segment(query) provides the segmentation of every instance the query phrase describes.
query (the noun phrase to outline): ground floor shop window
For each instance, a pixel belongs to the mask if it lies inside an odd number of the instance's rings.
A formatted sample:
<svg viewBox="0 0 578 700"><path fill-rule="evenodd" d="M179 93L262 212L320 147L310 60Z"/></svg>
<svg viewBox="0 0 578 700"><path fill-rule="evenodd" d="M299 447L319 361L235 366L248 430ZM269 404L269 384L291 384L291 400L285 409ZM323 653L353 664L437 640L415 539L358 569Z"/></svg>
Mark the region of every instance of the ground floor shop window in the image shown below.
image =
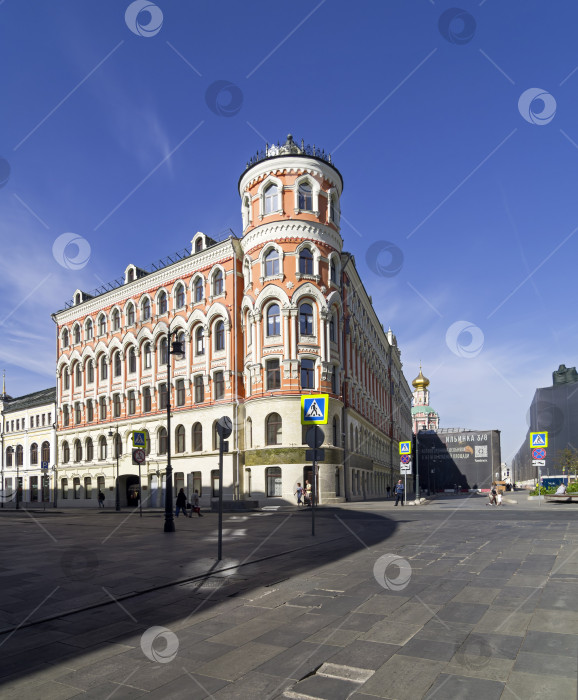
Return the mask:
<svg viewBox="0 0 578 700"><path fill-rule="evenodd" d="M30 478L30 500L34 502L38 501L38 476L34 476Z"/></svg>
<svg viewBox="0 0 578 700"><path fill-rule="evenodd" d="M80 499L80 479L81 478L77 477L73 479L73 483L74 499Z"/></svg>
<svg viewBox="0 0 578 700"><path fill-rule="evenodd" d="M89 477L85 477L84 482L85 495L85 499L91 499L92 497L92 491L91 478Z"/></svg>
<svg viewBox="0 0 578 700"><path fill-rule="evenodd" d="M202 494L202 472L193 472L192 486L193 492L198 491L199 496L203 495Z"/></svg>
<svg viewBox="0 0 578 700"><path fill-rule="evenodd" d="M68 480L66 479L62 479L61 482L61 487L62 499L68 499Z"/></svg>
<svg viewBox="0 0 578 700"><path fill-rule="evenodd" d="M218 497L219 495L220 487L219 470L211 470L211 488L213 497Z"/></svg>
<svg viewBox="0 0 578 700"><path fill-rule="evenodd" d="M282 475L281 468L277 467L271 467L266 469L267 497L278 497L282 496Z"/></svg>

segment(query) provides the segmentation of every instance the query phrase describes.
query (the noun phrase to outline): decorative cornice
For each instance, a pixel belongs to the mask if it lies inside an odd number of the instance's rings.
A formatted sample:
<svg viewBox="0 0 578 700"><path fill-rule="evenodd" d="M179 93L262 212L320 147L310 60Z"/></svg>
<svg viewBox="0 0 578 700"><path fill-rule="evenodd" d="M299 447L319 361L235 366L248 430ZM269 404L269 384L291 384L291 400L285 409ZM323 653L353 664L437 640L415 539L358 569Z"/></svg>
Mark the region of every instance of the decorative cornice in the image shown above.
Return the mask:
<svg viewBox="0 0 578 700"><path fill-rule="evenodd" d="M242 238L241 245L244 254L267 242L274 241L278 242L290 239L310 239L328 245L341 252L343 243L341 236L334 230L328 226L321 224L314 224L310 222L289 220L284 222L278 221L264 224L253 229Z"/></svg>

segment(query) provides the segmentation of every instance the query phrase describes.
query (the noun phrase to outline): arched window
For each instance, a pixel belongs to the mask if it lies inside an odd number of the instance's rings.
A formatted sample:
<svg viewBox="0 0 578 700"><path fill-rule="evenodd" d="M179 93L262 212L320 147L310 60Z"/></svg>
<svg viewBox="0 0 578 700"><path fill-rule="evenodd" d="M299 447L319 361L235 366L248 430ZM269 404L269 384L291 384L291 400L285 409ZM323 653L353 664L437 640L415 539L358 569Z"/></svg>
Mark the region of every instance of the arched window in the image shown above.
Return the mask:
<svg viewBox="0 0 578 700"><path fill-rule="evenodd" d="M116 377L120 377L122 372L122 364L121 355L120 351L116 351L113 357L113 361L114 375Z"/></svg>
<svg viewBox="0 0 578 700"><path fill-rule="evenodd" d="M92 340L93 336L93 323L91 319L86 320L85 330L85 334L86 340Z"/></svg>
<svg viewBox="0 0 578 700"><path fill-rule="evenodd" d="M11 467L13 466L13 461L14 451L13 447L7 447L6 450L6 466Z"/></svg>
<svg viewBox="0 0 578 700"><path fill-rule="evenodd" d="M185 429L183 425L179 425L175 430L175 449L176 453L183 453L185 450Z"/></svg>
<svg viewBox="0 0 578 700"><path fill-rule="evenodd" d="M329 331L330 341L336 342L336 329L335 314L332 313L330 317L329 324Z"/></svg>
<svg viewBox="0 0 578 700"><path fill-rule="evenodd" d="M277 445L282 443L282 419L278 413L271 413L266 419L266 445Z"/></svg>
<svg viewBox="0 0 578 700"><path fill-rule="evenodd" d="M195 375L194 380L194 399L195 403L202 403L204 400L204 384L202 375Z"/></svg>
<svg viewBox="0 0 578 700"><path fill-rule="evenodd" d="M166 337L164 337L160 340L159 347L159 365L166 365L168 361L168 345Z"/></svg>
<svg viewBox="0 0 578 700"><path fill-rule="evenodd" d="M107 359L105 355L102 355L100 361L100 380L106 380L108 377L108 366Z"/></svg>
<svg viewBox="0 0 578 700"><path fill-rule="evenodd" d="M301 360L301 388L315 389L315 364L314 360L305 358Z"/></svg>
<svg viewBox="0 0 578 700"><path fill-rule="evenodd" d="M246 422L245 437L245 445L246 449L252 448L252 419L249 417Z"/></svg>
<svg viewBox="0 0 578 700"><path fill-rule="evenodd" d="M69 333L67 329L65 328L62 333L62 345L64 348L68 347L69 343Z"/></svg>
<svg viewBox="0 0 578 700"><path fill-rule="evenodd" d="M282 497L282 472L280 467L268 467L266 470L267 496L270 497Z"/></svg>
<svg viewBox="0 0 578 700"><path fill-rule="evenodd" d="M180 308L184 307L185 303L185 288L180 282L176 289L175 296L176 308Z"/></svg>
<svg viewBox="0 0 578 700"><path fill-rule="evenodd" d="M313 309L311 305L307 303L301 305L300 310L300 335L313 335Z"/></svg>
<svg viewBox="0 0 578 700"><path fill-rule="evenodd" d="M158 454L167 454L167 432L164 427L159 430L158 435Z"/></svg>
<svg viewBox="0 0 578 700"><path fill-rule="evenodd" d="M185 348L185 335L184 331L181 331L177 333L175 340L182 345L180 346L182 347L184 352ZM184 359L184 357L180 359Z"/></svg>
<svg viewBox="0 0 578 700"><path fill-rule="evenodd" d="M81 341L81 336L80 327L77 323L74 327L73 331L74 343L78 345Z"/></svg>
<svg viewBox="0 0 578 700"><path fill-rule="evenodd" d="M279 210L279 189L277 185L271 183L266 189L264 193L265 214L270 214Z"/></svg>
<svg viewBox="0 0 578 700"><path fill-rule="evenodd" d="M126 316L127 320L127 325L130 326L134 325L135 321L135 309L134 304L130 303L127 308Z"/></svg>
<svg viewBox="0 0 578 700"><path fill-rule="evenodd" d="M202 434L202 426L200 422L196 422L193 426L192 431L192 437L193 451L198 452L202 451L203 447Z"/></svg>
<svg viewBox="0 0 578 700"><path fill-rule="evenodd" d="M82 386L82 371L80 362L76 362L75 365L75 375L74 373L75 379L74 378L75 383L75 387L76 389Z"/></svg>
<svg viewBox="0 0 578 700"><path fill-rule="evenodd" d="M144 413L152 411L151 392L150 387L147 386L142 388L142 393L143 406L142 409Z"/></svg>
<svg viewBox="0 0 578 700"><path fill-rule="evenodd" d="M266 386L267 390L277 390L281 388L280 362L278 358L266 359L265 367L266 365Z"/></svg>
<svg viewBox="0 0 578 700"><path fill-rule="evenodd" d="M280 310L279 305L275 303L270 305L267 310L267 336L275 336L280 335Z"/></svg>
<svg viewBox="0 0 578 700"><path fill-rule="evenodd" d="M33 443L30 447L30 464L33 465L37 465L38 463L38 447L37 443Z"/></svg>
<svg viewBox="0 0 578 700"><path fill-rule="evenodd" d="M159 315L165 314L168 309L168 303L167 296L165 291L161 291L158 297L158 302L157 300L158 307L158 311Z"/></svg>
<svg viewBox="0 0 578 700"><path fill-rule="evenodd" d="M195 333L195 351L196 355L204 355L205 351L204 334L204 330L202 326L199 326Z"/></svg>
<svg viewBox="0 0 578 700"><path fill-rule="evenodd" d="M306 210L311 211L313 207L312 206L312 189L311 185L307 182L303 182L299 185L298 198L298 208L302 210Z"/></svg>
<svg viewBox="0 0 578 700"><path fill-rule="evenodd" d="M99 439L99 459L102 460L106 460L107 458L107 442L105 437L101 436Z"/></svg>
<svg viewBox="0 0 578 700"><path fill-rule="evenodd" d="M78 462L82 461L82 446L80 440L76 440L74 444L74 462Z"/></svg>
<svg viewBox="0 0 578 700"><path fill-rule="evenodd" d="M135 373L136 371L137 362L136 351L133 346L129 351L128 356L128 369L129 373Z"/></svg>
<svg viewBox="0 0 578 700"><path fill-rule="evenodd" d="M332 196L330 200L331 210L331 219L335 224L339 224L339 205L337 196Z"/></svg>
<svg viewBox="0 0 578 700"><path fill-rule="evenodd" d="M68 428L69 422L69 409L67 405L64 405L62 411L63 421L63 425Z"/></svg>
<svg viewBox="0 0 578 700"><path fill-rule="evenodd" d="M66 390L70 389L70 376L68 368L63 369L63 386L64 390Z"/></svg>
<svg viewBox="0 0 578 700"><path fill-rule="evenodd" d="M151 315L151 307L150 300L148 297L143 300L141 307L141 315L142 321L146 321L150 319Z"/></svg>
<svg viewBox="0 0 578 700"><path fill-rule="evenodd" d="M120 330L120 313L118 309L113 310L112 319L112 331L116 331Z"/></svg>
<svg viewBox="0 0 578 700"><path fill-rule="evenodd" d="M87 438L86 443L86 461L88 462L92 462L94 458L94 453L93 442L91 438Z"/></svg>
<svg viewBox="0 0 578 700"><path fill-rule="evenodd" d="M204 295L204 281L202 277L198 277L195 281L194 286L194 299L195 303L202 302Z"/></svg>
<svg viewBox="0 0 578 700"><path fill-rule="evenodd" d="M248 258L246 258L243 264L243 268L244 282L246 288L250 283L251 281L251 265Z"/></svg>
<svg viewBox="0 0 578 700"><path fill-rule="evenodd" d="M113 458L120 458L122 455L122 439L120 433L116 432L113 439Z"/></svg>
<svg viewBox="0 0 578 700"><path fill-rule="evenodd" d="M70 450L69 445L67 441L64 441L62 447L63 463L68 463L70 460Z"/></svg>
<svg viewBox="0 0 578 700"><path fill-rule="evenodd" d="M44 441L42 444L41 449L41 458L42 462L49 463L50 461L50 445L48 441Z"/></svg>
<svg viewBox="0 0 578 700"><path fill-rule="evenodd" d="M334 446L336 446L336 447L340 445L339 434L339 422L337 417L335 416L333 419L332 427L333 429L333 439L332 441Z"/></svg>
<svg viewBox="0 0 578 700"><path fill-rule="evenodd" d="M223 272L219 269L213 274L213 296L217 296L223 293Z"/></svg>
<svg viewBox="0 0 578 700"><path fill-rule="evenodd" d="M225 394L225 388L224 375L223 371L216 371L213 376L213 396L214 400L219 400L224 398Z"/></svg>
<svg viewBox="0 0 578 700"><path fill-rule="evenodd" d="M301 250L299 257L299 273L304 274L313 275L313 255L310 249L306 247Z"/></svg>
<svg viewBox="0 0 578 700"><path fill-rule="evenodd" d="M195 243L195 253L200 252L203 250L203 241L202 237L198 237Z"/></svg>
<svg viewBox="0 0 578 700"><path fill-rule="evenodd" d="M279 254L277 250L273 248L266 254L265 259L265 277L275 276L279 274Z"/></svg>
<svg viewBox="0 0 578 700"><path fill-rule="evenodd" d="M216 323L215 328L215 351L221 351L225 349L225 339L224 322L221 320Z"/></svg>
<svg viewBox="0 0 578 700"><path fill-rule="evenodd" d="M151 354L151 346L149 342L146 342L143 346L143 361L144 369L150 369L152 365Z"/></svg>
<svg viewBox="0 0 578 700"><path fill-rule="evenodd" d="M337 284L337 270L336 265L333 259L330 262L330 281L335 284Z"/></svg>
<svg viewBox="0 0 578 700"><path fill-rule="evenodd" d="M98 331L100 336L102 336L106 334L106 318L104 314L99 315L98 324Z"/></svg>

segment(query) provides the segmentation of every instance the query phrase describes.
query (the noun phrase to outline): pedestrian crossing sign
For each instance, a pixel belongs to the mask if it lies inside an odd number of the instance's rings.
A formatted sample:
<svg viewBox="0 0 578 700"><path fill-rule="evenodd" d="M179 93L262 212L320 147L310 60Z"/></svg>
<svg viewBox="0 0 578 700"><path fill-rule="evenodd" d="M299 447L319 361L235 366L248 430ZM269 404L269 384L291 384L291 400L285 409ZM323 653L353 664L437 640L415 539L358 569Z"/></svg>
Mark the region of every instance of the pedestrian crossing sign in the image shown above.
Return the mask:
<svg viewBox="0 0 578 700"><path fill-rule="evenodd" d="M543 448L548 447L548 431L541 431L539 432L530 432L530 448Z"/></svg>
<svg viewBox="0 0 578 700"><path fill-rule="evenodd" d="M301 398L301 421L302 425L327 424L328 420L328 394L320 394L316 395L303 395Z"/></svg>
<svg viewBox="0 0 578 700"><path fill-rule="evenodd" d="M400 455L410 455L411 453L411 441L400 441L399 444L399 451Z"/></svg>
<svg viewBox="0 0 578 700"><path fill-rule="evenodd" d="M146 449L147 445L146 435L146 431L132 431L132 437L133 447L138 448L142 448Z"/></svg>

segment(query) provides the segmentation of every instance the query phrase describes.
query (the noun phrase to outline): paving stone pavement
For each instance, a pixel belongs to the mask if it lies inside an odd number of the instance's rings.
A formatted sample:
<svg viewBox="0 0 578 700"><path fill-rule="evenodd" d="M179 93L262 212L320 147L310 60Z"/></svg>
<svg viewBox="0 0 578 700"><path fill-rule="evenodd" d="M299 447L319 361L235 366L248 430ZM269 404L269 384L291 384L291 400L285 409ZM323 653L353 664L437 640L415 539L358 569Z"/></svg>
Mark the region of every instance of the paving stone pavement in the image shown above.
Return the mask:
<svg viewBox="0 0 578 700"><path fill-rule="evenodd" d="M364 503L317 509L316 536L311 536L310 511L293 509L224 516L224 561L215 561L217 516L209 513L202 519L176 519L176 533L164 533L162 513L96 512L0 512L0 538L4 554L0 566L0 697L50 700L63 698L215 698L391 699L577 699L578 671L578 534L575 504L537 507L522 501L502 510L484 507L485 500L465 497L448 498L421 507L394 508L391 502Z"/></svg>

